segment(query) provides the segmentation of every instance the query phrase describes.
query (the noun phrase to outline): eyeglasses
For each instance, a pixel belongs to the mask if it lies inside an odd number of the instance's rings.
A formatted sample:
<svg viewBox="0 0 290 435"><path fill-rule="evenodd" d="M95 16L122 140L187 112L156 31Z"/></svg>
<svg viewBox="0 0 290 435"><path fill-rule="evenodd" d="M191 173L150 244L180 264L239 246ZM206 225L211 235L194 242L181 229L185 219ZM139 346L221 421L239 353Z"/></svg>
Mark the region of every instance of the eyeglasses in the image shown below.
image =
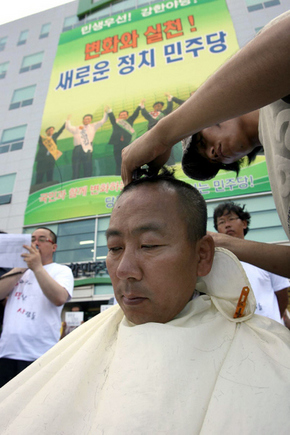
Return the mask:
<svg viewBox="0 0 290 435"><path fill-rule="evenodd" d="M222 226L226 224L228 222L233 222L235 220L241 219L238 217L230 217L227 219L223 219L217 222L217 226Z"/></svg>
<svg viewBox="0 0 290 435"><path fill-rule="evenodd" d="M54 244L54 242L50 239L44 236L39 236L38 238L34 236L32 236L31 239L32 243L37 242L43 243L48 242Z"/></svg>

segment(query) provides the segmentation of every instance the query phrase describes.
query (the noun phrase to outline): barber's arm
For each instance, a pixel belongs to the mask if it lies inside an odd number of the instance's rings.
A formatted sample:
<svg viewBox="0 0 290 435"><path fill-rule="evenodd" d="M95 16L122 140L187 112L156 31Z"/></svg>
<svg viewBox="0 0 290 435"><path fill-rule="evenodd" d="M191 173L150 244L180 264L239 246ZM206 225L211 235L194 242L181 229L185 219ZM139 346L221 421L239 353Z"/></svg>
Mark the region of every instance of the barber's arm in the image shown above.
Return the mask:
<svg viewBox="0 0 290 435"><path fill-rule="evenodd" d="M67 300L69 296L68 291L54 280L48 273L43 266L41 260L40 253L36 248L32 246L24 245L24 248L27 249L28 253L22 254L22 256L26 262L28 267L33 271L38 282L44 294L54 305L59 306L63 305Z"/></svg>
<svg viewBox="0 0 290 435"><path fill-rule="evenodd" d="M200 87L186 102L173 112L159 121L157 125L123 150L122 155L122 177L125 185L132 180L132 172L137 168L149 162L157 168L166 161L166 157L172 146L182 139L197 132L202 129L260 108L290 94L290 83L288 79L288 73L290 69L290 15L261 33L229 60Z"/></svg>
<svg viewBox="0 0 290 435"><path fill-rule="evenodd" d="M3 299L8 296L27 269L25 268L14 268L7 273L1 276L0 281L0 300Z"/></svg>
<svg viewBox="0 0 290 435"><path fill-rule="evenodd" d="M231 251L242 261L249 263L266 270L272 273L290 278L290 246L271 244L251 241L230 236L225 234L208 232L213 237L216 247L222 247Z"/></svg>

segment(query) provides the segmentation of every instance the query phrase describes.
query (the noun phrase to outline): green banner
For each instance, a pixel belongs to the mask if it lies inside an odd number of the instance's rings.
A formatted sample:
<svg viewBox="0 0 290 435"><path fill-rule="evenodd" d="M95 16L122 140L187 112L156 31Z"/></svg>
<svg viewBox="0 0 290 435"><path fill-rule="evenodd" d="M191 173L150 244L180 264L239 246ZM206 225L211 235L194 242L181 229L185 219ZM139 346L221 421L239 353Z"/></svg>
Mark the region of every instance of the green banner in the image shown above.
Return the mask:
<svg viewBox="0 0 290 435"><path fill-rule="evenodd" d="M156 124L161 118L177 108L222 64L239 49L234 29L225 0L174 0L162 2L84 25L61 35L51 76L36 156L30 194L25 215L25 225L110 213L112 206L122 187L120 174L121 152L126 145ZM182 154L181 145L177 143L167 164L176 165L179 178L185 179L198 188L206 199L247 194L269 190L269 184L264 159L257 164L241 171L240 176L236 179L235 174L221 172L215 179L205 183L197 183L186 178L180 168Z"/></svg>

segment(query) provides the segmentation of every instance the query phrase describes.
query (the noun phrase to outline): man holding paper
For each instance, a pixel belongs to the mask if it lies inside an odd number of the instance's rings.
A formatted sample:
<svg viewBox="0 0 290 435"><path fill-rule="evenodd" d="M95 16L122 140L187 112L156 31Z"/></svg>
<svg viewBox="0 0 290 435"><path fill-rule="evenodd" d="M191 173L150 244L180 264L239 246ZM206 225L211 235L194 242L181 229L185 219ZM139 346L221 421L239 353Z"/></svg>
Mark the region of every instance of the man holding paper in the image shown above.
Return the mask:
<svg viewBox="0 0 290 435"><path fill-rule="evenodd" d="M3 330L0 340L0 387L2 386L48 350L59 341L61 321L60 315L64 303L71 298L73 289L73 276L70 268L53 262L53 253L57 250L56 236L50 229L42 227L35 230L31 238L31 246L23 245L28 252L21 254L28 268L17 267L1 277L0 284L0 300L8 296L4 315Z"/></svg>

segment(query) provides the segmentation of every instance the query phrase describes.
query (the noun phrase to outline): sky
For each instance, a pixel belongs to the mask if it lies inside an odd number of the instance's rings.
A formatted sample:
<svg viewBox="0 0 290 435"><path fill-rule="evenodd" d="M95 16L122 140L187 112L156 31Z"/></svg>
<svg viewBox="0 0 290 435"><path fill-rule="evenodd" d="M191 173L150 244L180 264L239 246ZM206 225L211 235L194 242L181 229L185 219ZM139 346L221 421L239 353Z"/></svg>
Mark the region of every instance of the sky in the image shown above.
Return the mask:
<svg viewBox="0 0 290 435"><path fill-rule="evenodd" d="M73 0L39 0L41 1L33 0L15 0L13 1L6 1L4 6L1 7L0 21L0 25L34 14L40 12L50 9L57 6L71 2Z"/></svg>

